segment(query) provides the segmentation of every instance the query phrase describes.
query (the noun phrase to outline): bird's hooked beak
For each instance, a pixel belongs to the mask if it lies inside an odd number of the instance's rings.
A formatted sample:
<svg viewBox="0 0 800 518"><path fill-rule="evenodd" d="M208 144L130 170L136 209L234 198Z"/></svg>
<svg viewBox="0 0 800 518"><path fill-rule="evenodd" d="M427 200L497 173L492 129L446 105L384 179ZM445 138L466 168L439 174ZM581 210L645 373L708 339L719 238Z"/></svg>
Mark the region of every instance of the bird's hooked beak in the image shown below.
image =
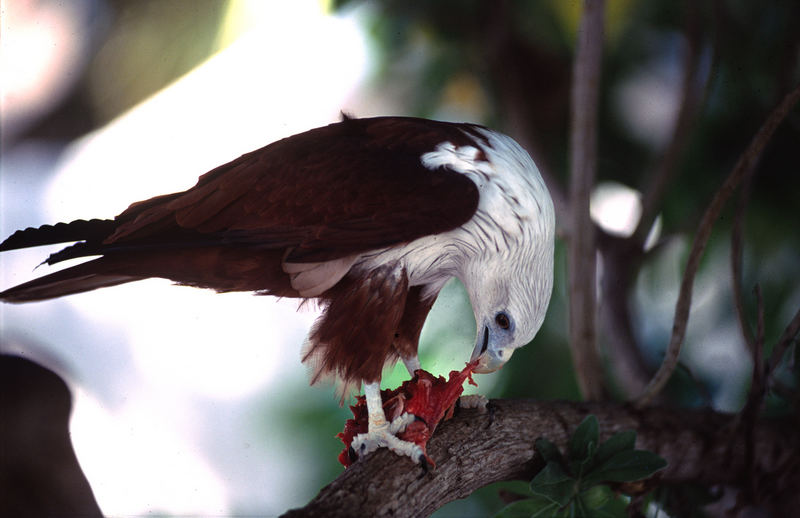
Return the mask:
<svg viewBox="0 0 800 518"><path fill-rule="evenodd" d="M502 347L492 335L491 331L489 326L484 326L482 332L478 333L475 347L471 356L470 363L477 361L477 365L474 369L474 373L491 373L501 368L511 357L513 353L513 348L509 347Z"/></svg>

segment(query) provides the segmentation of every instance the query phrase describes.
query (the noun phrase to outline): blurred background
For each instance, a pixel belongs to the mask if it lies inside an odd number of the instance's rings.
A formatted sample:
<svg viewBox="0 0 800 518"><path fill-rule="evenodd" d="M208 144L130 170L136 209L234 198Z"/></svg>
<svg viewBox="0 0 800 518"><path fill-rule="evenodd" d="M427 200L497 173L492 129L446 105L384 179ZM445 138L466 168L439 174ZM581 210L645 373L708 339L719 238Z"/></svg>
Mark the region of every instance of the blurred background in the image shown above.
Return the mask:
<svg viewBox="0 0 800 518"><path fill-rule="evenodd" d="M512 135L530 151L556 194L566 186L570 77L581 2L568 0L408 2L404 1L4 0L0 2L0 233L4 239L16 229L81 218L113 217L134 201L190 187L202 172L280 138L336 121L341 110L357 116L397 114L482 123ZM335 436L349 416L329 387L311 387L299 359L303 339L317 312L312 308L298 311L296 302L242 294L217 294L150 280L51 301L0 308L0 350L37 361L66 379L74 397L70 431L76 453L102 511L110 516L273 515L304 504L343 470L335 459L342 446ZM688 249L701 213L768 112L800 76L800 4L791 0L756 3L740 0L705 2L608 0L601 91L598 182L591 214L610 240L631 235L642 213L642 187L665 155L674 159L674 173L625 296L634 350L613 353L619 337L607 326L599 337L615 397L624 398L658 366L671 331L674 306ZM767 343L772 345L800 304L800 173L800 115L795 108L767 148L751 186L744 235L743 285L746 312L755 315L754 284L763 289ZM746 397L752 364L731 303L730 231L734 220L731 208L717 225L698 277L682 364L666 394L671 403L737 411ZM499 373L477 377L478 391L492 397L579 398L567 344L564 243L557 243L555 294L542 332ZM444 289L422 333L421 360L426 370L443 375L467 361L475 333L472 313L462 286L453 281ZM51 269L33 270L53 249L6 252L0 259L0 287L6 289ZM502 507L495 485L441 509L437 516L484 516ZM789 365L777 374L789 393L796 394L798 372ZM687 125L677 124L688 90L695 102ZM773 396L767 402L771 412L787 411L792 399ZM401 366L384 377L384 386L395 387L407 376ZM640 370L633 375L617 368L619 353Z"/></svg>

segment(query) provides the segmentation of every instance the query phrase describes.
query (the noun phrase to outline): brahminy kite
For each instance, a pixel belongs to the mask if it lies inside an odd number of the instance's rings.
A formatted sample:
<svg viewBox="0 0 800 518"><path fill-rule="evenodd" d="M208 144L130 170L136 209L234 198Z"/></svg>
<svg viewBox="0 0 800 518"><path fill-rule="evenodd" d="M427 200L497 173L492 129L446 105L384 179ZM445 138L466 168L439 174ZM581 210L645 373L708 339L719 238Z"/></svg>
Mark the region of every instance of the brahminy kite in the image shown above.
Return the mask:
<svg viewBox="0 0 800 518"><path fill-rule="evenodd" d="M318 300L324 309L308 336L302 359L312 367L312 383L330 376L351 387L363 383L369 418L369 429L351 443L358 456L383 446L423 463L420 447L395 437L409 419L406 415L388 423L381 405L380 379L383 366L401 359L412 374L420 367L417 350L421 328L440 290L451 277L459 278L467 290L478 326L472 358L480 374L497 370L509 360L514 350L531 341L542 325L552 291L555 217L550 195L536 166L526 151L509 137L476 124L443 122L405 117L345 118L340 122L282 139L209 171L190 189L137 202L112 220L82 220L19 230L0 245L0 251L50 244L75 242L46 259L47 265L90 255L99 257L2 291L0 298L7 302L37 301L153 277L220 292L251 291L260 294Z"/></svg>

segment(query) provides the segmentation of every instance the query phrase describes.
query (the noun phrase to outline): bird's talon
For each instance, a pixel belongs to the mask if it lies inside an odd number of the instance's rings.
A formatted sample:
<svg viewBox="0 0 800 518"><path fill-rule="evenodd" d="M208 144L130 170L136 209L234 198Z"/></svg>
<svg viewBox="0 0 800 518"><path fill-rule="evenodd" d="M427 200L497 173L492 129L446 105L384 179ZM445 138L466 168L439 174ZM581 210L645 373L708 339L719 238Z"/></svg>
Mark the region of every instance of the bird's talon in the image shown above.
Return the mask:
<svg viewBox="0 0 800 518"><path fill-rule="evenodd" d="M427 474L429 472L430 468L429 464L425 455L421 454L418 459L418 463L419 463L423 472L423 474Z"/></svg>
<svg viewBox="0 0 800 518"><path fill-rule="evenodd" d="M352 450L353 454L358 458L362 458L378 448L385 447L397 454L402 456L406 456L415 461L424 456L423 450L418 445L413 442L403 440L398 438L390 429L401 426L404 430L406 425L414 420L412 414L405 414L396 420L390 425L386 425L374 428L365 433L360 434L353 438L348 453Z"/></svg>
<svg viewBox="0 0 800 518"><path fill-rule="evenodd" d="M489 403L488 405L487 403L488 419L487 428L488 428L493 424L496 408L494 404Z"/></svg>
<svg viewBox="0 0 800 518"><path fill-rule="evenodd" d="M406 412L394 419L388 426L388 430L391 435L396 435L403 432L407 427L411 423L417 420L417 416Z"/></svg>

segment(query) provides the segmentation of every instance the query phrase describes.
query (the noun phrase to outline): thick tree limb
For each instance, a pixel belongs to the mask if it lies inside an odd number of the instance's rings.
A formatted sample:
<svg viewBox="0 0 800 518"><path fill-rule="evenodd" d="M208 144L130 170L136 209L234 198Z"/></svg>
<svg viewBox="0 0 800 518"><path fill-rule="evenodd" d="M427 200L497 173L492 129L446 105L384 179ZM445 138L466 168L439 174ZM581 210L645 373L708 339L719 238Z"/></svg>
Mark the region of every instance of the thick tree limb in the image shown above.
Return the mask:
<svg viewBox="0 0 800 518"><path fill-rule="evenodd" d="M599 417L602 440L621 429L637 430L637 447L657 452L669 462L668 467L659 474L661 483L695 482L707 485L746 486L754 477L769 482L769 497L774 504L799 505L800 496L792 488L800 487L800 436L790 422L760 421L753 430L753 464L749 470L744 433L735 416L708 411L683 410L653 407L637 411L634 407L605 403L539 402L528 400L492 400L485 415L473 410L460 410L453 419L442 424L428 445L428 452L437 463L436 469L426 474L409 460L398 457L387 450L380 450L354 465L321 491L306 507L289 511L287 517L391 516L396 517L427 516L447 502L465 497L480 487L499 481L531 478L542 466L532 447L535 439L543 435L563 448L575 427L590 413Z"/></svg>
<svg viewBox="0 0 800 518"><path fill-rule="evenodd" d="M602 364L596 343L596 257L595 228L591 221L589 202L595 180L597 145L597 117L603 40L604 0L585 0L579 29L572 90L571 113L570 162L570 221L568 263L569 285L569 327L573 361L579 386L584 397L590 400L602 399L605 391Z"/></svg>

